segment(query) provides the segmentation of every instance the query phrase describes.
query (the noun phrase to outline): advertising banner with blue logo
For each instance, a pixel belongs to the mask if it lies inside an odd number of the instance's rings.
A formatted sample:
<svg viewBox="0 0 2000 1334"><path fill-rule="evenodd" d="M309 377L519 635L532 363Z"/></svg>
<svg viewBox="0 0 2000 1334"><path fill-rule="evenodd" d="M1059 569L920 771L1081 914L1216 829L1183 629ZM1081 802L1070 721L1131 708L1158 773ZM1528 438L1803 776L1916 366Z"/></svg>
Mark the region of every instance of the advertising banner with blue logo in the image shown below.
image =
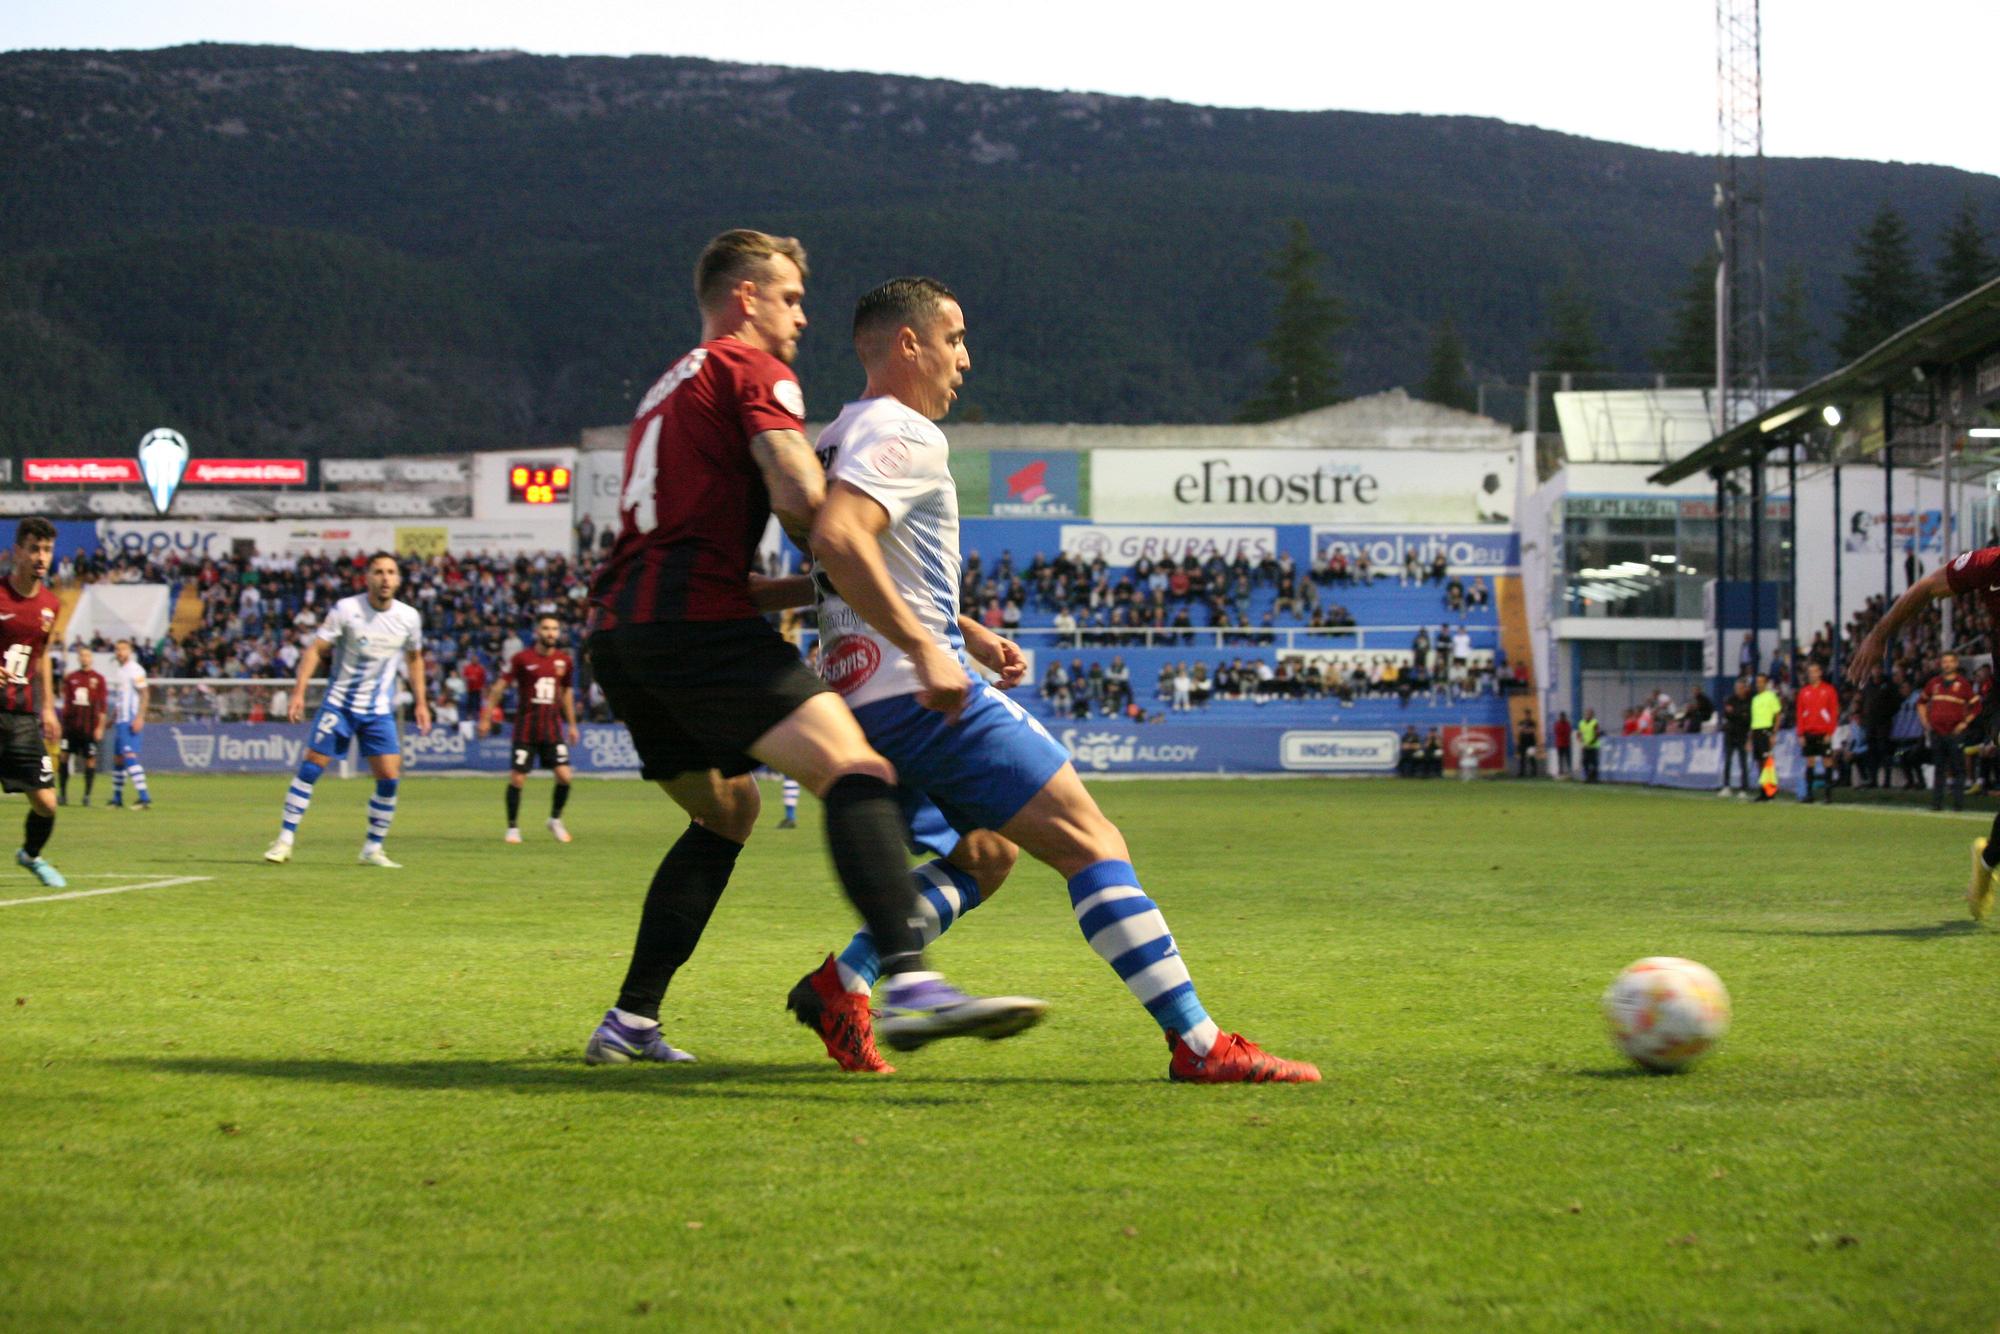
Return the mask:
<svg viewBox="0 0 2000 1334"><path fill-rule="evenodd" d="M1068 749L1079 772L1086 776L1126 773L1278 773L1383 774L1395 772L1400 744L1398 734L1390 730L1299 729L1276 726L1219 727L1210 725L1128 724L1104 722L1051 727L1052 734Z"/></svg>
<svg viewBox="0 0 2000 1334"><path fill-rule="evenodd" d="M1602 747L1601 776L1604 781L1641 784L1696 790L1711 790L1722 786L1724 742L1720 733L1606 737ZM1801 757L1795 734L1779 733L1775 748L1780 792L1795 792L1802 773Z"/></svg>
<svg viewBox="0 0 2000 1334"><path fill-rule="evenodd" d="M1018 518L1070 518L1086 513L1081 486L1081 455L1074 452L995 451L989 452L990 486L990 508L992 516Z"/></svg>
<svg viewBox="0 0 2000 1334"><path fill-rule="evenodd" d="M1496 571L1517 568L1520 563L1520 540L1518 532L1502 529L1441 529L1421 528L1367 529L1314 525L1312 532L1313 567L1321 568L1332 550L1343 550L1351 562L1364 552L1377 570L1400 569L1410 551L1416 552L1419 562L1427 565L1441 550L1453 571L1481 570Z"/></svg>
<svg viewBox="0 0 2000 1334"><path fill-rule="evenodd" d="M156 721L141 732L141 761L154 772L283 773L294 771L302 758L308 731L304 725L241 723L212 724ZM404 762L409 772L465 770L498 773L509 769L512 742L506 735L478 738L436 729L422 737L406 726L401 736ZM581 774L636 774L640 764L628 732L618 725L587 724L582 727L580 744L571 748L571 766Z"/></svg>
<svg viewBox="0 0 2000 1334"><path fill-rule="evenodd" d="M1280 726L1144 725L1102 721L1050 728L1084 775L1289 773L1312 774L1386 774L1395 772L1401 742L1393 729L1288 728ZM142 762L153 772L288 773L297 767L305 749L306 727L282 724L154 722L142 732ZM511 743L506 737L468 738L456 732L419 736L407 728L402 737L404 762L410 773L465 771L499 773L509 768ZM615 725L586 724L570 758L577 773L636 775L640 762L625 728Z"/></svg>

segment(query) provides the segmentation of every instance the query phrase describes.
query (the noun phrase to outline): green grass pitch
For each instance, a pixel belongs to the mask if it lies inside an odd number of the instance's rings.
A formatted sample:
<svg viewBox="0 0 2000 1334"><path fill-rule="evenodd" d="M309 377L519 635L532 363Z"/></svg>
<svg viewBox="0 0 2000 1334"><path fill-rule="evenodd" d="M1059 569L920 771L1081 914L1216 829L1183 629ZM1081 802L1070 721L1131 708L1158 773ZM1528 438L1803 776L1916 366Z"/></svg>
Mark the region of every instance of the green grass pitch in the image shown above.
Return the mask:
<svg viewBox="0 0 2000 1334"><path fill-rule="evenodd" d="M961 985L1046 997L1048 1021L1008 1043L940 1043L884 1079L840 1075L781 1007L787 988L850 932L809 800L800 832L778 832L775 792L704 945L669 996L668 1035L702 1057L694 1068L585 1068L580 1048L617 986L647 875L680 824L656 790L629 781L578 785L565 848L541 832L547 780L529 786L523 847L502 845L500 780L408 781L390 845L405 871L357 868L366 783L324 783L287 868L257 860L277 824L282 779L158 777L153 813L65 809L50 852L78 890L204 876L129 892L0 908L0 1328L1492 1329L1992 1328L2000 1307L2000 935L1964 920L1965 846L1983 823L1902 811L1746 806L1664 794L1506 783L1180 782L1099 785L1219 1022L1327 1072L1319 1087L1172 1086L1156 1029L1079 937L1057 878L1030 865L934 952ZM1606 1042L1596 998L1624 963L1657 952L1702 959L1732 988L1736 1030L1706 1065L1672 1078L1630 1071ZM16 872L5 899L45 892Z"/></svg>

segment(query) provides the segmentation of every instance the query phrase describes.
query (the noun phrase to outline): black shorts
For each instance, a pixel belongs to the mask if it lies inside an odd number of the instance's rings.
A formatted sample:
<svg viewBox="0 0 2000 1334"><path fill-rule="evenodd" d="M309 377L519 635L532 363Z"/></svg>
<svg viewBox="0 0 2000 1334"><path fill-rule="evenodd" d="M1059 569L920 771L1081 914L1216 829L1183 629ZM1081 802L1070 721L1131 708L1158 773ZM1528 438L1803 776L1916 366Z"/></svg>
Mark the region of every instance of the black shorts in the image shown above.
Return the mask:
<svg viewBox="0 0 2000 1334"><path fill-rule="evenodd" d="M1759 763L1771 753L1773 738L1773 729L1753 729L1750 733L1750 745L1753 758Z"/></svg>
<svg viewBox="0 0 2000 1334"><path fill-rule="evenodd" d="M592 671L616 717L630 729L646 780L662 781L683 773L715 769L732 778L759 766L746 752L751 745L814 696L830 689L806 667L797 650L761 618L715 622L664 622L625 626L592 634L587 644Z"/></svg>
<svg viewBox="0 0 2000 1334"><path fill-rule="evenodd" d="M43 741L40 719L35 714L0 713L0 788L11 794L52 788L55 783L54 767Z"/></svg>
<svg viewBox="0 0 2000 1334"><path fill-rule="evenodd" d="M569 746L563 742L546 742L532 743L515 740L511 753L511 770L517 773L525 773L533 769L537 763L548 769L570 765Z"/></svg>
<svg viewBox="0 0 2000 1334"><path fill-rule="evenodd" d="M75 756L89 762L94 756L97 744L97 738L91 729L64 730L61 743L61 749L65 754Z"/></svg>
<svg viewBox="0 0 2000 1334"><path fill-rule="evenodd" d="M1806 734L1800 733L1801 755L1806 758L1824 757L1830 754L1830 736L1823 734Z"/></svg>

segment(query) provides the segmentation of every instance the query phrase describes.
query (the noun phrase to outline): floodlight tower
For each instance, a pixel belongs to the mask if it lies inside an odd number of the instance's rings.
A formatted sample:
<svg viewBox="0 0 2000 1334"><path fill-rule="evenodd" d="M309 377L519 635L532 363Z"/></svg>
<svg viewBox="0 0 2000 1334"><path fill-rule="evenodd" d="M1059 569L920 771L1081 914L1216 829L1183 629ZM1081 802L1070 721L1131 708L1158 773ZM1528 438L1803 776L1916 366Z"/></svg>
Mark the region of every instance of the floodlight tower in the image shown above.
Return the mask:
<svg viewBox="0 0 2000 1334"><path fill-rule="evenodd" d="M1718 433L1762 410L1761 395L1767 380L1764 227L1765 170L1762 133L1760 0L1717 0L1718 78L1718 145L1716 195L1718 260L1717 301Z"/></svg>
<svg viewBox="0 0 2000 1334"><path fill-rule="evenodd" d="M1718 263L1716 279L1716 428L1718 435L1761 411L1767 375L1764 230L1764 163L1762 129L1760 0L1717 0L1718 146L1715 196ZM1750 467L1749 607L1753 637L1760 623L1763 552L1764 468L1761 452ZM1718 565L1718 578L1728 573Z"/></svg>

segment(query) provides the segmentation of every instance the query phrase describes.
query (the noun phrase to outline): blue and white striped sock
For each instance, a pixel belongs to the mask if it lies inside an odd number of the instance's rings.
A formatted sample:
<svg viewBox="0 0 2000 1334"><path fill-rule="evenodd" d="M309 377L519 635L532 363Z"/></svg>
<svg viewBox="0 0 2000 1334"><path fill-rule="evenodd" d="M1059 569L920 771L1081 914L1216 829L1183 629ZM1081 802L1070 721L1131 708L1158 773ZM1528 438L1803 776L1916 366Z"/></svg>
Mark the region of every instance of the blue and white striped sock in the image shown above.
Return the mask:
<svg viewBox="0 0 2000 1334"><path fill-rule="evenodd" d="M129 766L132 779L135 784L138 798L142 802L149 801L149 792L144 769L135 759Z"/></svg>
<svg viewBox="0 0 2000 1334"><path fill-rule="evenodd" d="M911 875L919 891L918 908L922 919L921 932L923 945L928 946L962 916L980 905L982 900L977 882L968 874L941 858L917 867ZM880 976L881 962L871 933L864 925L837 958L837 968L845 991L867 994Z"/></svg>
<svg viewBox="0 0 2000 1334"><path fill-rule="evenodd" d="M795 780L788 778L783 780L782 791L784 810L784 818L789 821L795 819L800 793L800 784Z"/></svg>
<svg viewBox="0 0 2000 1334"><path fill-rule="evenodd" d="M113 771L113 791L112 800L113 804L122 803L126 776L124 764L115 764Z"/></svg>
<svg viewBox="0 0 2000 1334"><path fill-rule="evenodd" d="M324 772L324 766L305 759L300 765L288 787L284 802L283 821L279 838L281 842L288 845L294 842L297 828L311 801L314 787Z"/></svg>
<svg viewBox="0 0 2000 1334"><path fill-rule="evenodd" d="M1158 907L1141 889L1134 868L1126 861L1106 860L1086 868L1068 881L1070 898L1083 935L1092 947L1116 972L1165 1032L1179 1034L1198 1055L1205 1055L1220 1032L1199 1000L1189 973Z"/></svg>
<svg viewBox="0 0 2000 1334"><path fill-rule="evenodd" d="M397 779L378 779L368 805L368 832L365 846L378 847L385 841L396 806L396 796L399 783Z"/></svg>

